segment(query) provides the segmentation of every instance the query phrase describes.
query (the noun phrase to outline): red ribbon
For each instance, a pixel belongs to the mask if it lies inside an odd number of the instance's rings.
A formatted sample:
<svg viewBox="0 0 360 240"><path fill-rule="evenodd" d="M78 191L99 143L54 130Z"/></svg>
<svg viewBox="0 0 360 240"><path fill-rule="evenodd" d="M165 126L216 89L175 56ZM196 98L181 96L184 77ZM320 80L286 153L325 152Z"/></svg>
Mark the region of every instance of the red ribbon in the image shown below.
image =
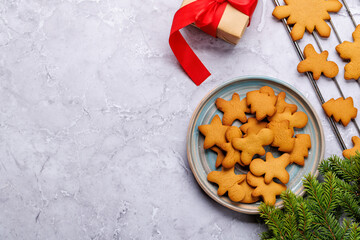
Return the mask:
<svg viewBox="0 0 360 240"><path fill-rule="evenodd" d="M205 32L215 37L216 35L217 29L226 7L228 3L236 9L249 16L250 18L253 13L257 4L257 0L197 0L179 9L175 14L169 39L170 46L174 54L185 71L192 80L198 86L211 75L210 73L193 51L180 33L180 29L194 23Z"/></svg>

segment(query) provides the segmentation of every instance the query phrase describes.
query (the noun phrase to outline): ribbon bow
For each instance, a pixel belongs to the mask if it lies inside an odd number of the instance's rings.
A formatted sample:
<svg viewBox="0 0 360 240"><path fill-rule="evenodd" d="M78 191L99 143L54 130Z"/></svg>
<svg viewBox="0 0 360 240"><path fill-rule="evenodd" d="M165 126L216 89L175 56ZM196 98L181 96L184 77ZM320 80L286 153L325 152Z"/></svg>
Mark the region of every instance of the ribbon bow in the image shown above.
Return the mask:
<svg viewBox="0 0 360 240"><path fill-rule="evenodd" d="M197 0L181 8L175 13L169 39L170 46L174 54L185 71L197 86L199 85L207 78L211 75L210 73L193 51L180 33L180 29L194 23L205 32L215 37L217 29L227 4L231 4L234 8L251 17L257 4L257 0Z"/></svg>

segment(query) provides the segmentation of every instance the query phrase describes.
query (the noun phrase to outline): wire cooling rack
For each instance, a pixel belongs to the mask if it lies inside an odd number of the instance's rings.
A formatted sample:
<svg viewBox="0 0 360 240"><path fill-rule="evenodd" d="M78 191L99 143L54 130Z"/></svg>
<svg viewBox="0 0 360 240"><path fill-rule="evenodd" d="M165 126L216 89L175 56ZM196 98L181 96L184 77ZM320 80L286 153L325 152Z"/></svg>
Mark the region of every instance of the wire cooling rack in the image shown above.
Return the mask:
<svg viewBox="0 0 360 240"><path fill-rule="evenodd" d="M332 129L342 149L343 150L347 149L346 145L339 131L337 124L332 117L328 117L329 122ZM287 31L295 49L301 61L305 59L300 47L297 41L293 41L290 35L292 28L287 24L287 20L284 18L281 20ZM311 84L314 89L319 100L321 104L324 104L325 102L324 98L320 90L316 81L315 81L311 72L305 72ZM346 1L347 0L341 0L355 28L357 25L355 20ZM330 18L329 22L332 29L335 34L339 44L343 42L332 20ZM317 35L316 31L313 31L312 35L317 45L321 52L324 50L319 40L319 36ZM336 78L337 77L332 78L332 79L336 86L336 87L340 94L344 99L346 98ZM360 129L355 119L352 119L352 121L359 135L360 135ZM274 0L275 6L280 6L279 0Z"/></svg>

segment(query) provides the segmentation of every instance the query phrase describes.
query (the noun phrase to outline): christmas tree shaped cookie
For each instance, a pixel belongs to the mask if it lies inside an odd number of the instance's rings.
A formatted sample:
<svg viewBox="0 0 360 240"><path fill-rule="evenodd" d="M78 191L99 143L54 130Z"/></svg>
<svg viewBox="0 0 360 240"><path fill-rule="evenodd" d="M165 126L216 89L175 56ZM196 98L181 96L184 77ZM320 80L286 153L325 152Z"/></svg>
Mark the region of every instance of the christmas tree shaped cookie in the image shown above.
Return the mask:
<svg viewBox="0 0 360 240"><path fill-rule="evenodd" d="M287 23L290 25L294 25L291 32L291 36L294 41L298 40L302 38L306 29L311 34L315 28L321 37L329 37L331 30L327 23L323 20L329 20L330 16L327 12L337 12L341 9L342 5L338 0L285 0L286 6L277 6L274 10L272 15L278 19L287 18Z"/></svg>
<svg viewBox="0 0 360 240"><path fill-rule="evenodd" d="M334 116L333 117L336 122L337 122L341 121L344 126L347 126L350 121L357 116L357 110L354 106L353 99L350 97L346 98L345 100L341 97L335 100L333 98L328 101L322 105L323 108L328 117Z"/></svg>
<svg viewBox="0 0 360 240"><path fill-rule="evenodd" d="M353 37L354 42L353 43L346 41L337 46L336 47L336 51L339 53L340 57L346 60L350 60L350 63L346 64L345 67L345 72L344 77L348 80L353 79L357 80L360 76L360 25L358 25L352 35Z"/></svg>
<svg viewBox="0 0 360 240"><path fill-rule="evenodd" d="M315 51L314 47L310 44L309 44L305 46L304 52L305 60L301 61L298 65L297 68L298 72L302 73L307 72L312 72L315 80L319 79L322 73L327 77L329 78L333 78L338 74L339 70L339 69L336 63L331 61L327 61L328 55L329 55L328 51L324 51L319 54Z"/></svg>

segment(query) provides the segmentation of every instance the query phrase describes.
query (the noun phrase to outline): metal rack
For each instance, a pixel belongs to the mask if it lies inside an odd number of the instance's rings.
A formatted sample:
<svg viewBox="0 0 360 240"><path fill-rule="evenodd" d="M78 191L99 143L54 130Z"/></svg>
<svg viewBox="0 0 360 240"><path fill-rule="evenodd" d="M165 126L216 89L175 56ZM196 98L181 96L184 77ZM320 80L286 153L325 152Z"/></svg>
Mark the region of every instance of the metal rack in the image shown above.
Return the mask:
<svg viewBox="0 0 360 240"><path fill-rule="evenodd" d="M343 150L347 149L346 145L339 131L338 127L336 123L332 117L328 117L329 122L332 129L342 149ZM282 21L287 31L297 53L301 61L305 59L302 51L297 41L293 41L290 35L291 31L291 27L287 24L287 20L285 18L280 21ZM305 72L311 84L314 89L319 100L323 105L325 102L323 96L311 72ZM352 21L355 28L357 25L353 16L346 2L346 0L342 0L344 6L345 6L346 10ZM335 84L337 89L342 97L345 99L345 96L335 76L332 80ZM322 53L323 49L320 43L317 33L313 31L312 35L317 45ZM342 43L340 36L333 23L332 20L329 20L331 27L335 33L337 40ZM359 135L360 135L360 129L355 119L352 120ZM280 6L279 0L274 0L275 6Z"/></svg>

